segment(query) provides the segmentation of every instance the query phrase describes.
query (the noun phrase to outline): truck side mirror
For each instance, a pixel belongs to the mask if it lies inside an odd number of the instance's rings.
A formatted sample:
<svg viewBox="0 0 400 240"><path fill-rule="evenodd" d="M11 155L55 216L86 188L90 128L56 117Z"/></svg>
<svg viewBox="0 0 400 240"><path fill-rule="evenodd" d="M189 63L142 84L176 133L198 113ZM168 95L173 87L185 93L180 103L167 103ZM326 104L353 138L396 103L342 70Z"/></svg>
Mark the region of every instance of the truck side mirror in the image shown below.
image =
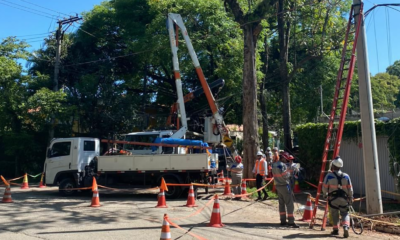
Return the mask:
<svg viewBox="0 0 400 240"><path fill-rule="evenodd" d="M51 150L49 147L47 150L47 158L51 158Z"/></svg>

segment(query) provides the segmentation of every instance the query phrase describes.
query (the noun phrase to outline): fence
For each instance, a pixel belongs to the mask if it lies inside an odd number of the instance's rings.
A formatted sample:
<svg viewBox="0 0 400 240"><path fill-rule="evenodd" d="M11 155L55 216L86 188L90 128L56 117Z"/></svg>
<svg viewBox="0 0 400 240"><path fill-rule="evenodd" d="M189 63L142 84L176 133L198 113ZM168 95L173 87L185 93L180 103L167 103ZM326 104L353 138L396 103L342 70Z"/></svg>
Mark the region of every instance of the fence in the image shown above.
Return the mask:
<svg viewBox="0 0 400 240"><path fill-rule="evenodd" d="M365 188L364 167L362 146L360 137L359 142L354 141L350 140L346 140L342 143L340 151L340 155L344 162L343 172L345 172L349 174L351 178L353 186L354 192L358 194L365 195ZM384 190L392 192L397 192L396 185L396 179L390 174L389 167L390 153L387 145L388 137L377 137L377 143L380 178L381 190ZM382 197L387 198L394 198L393 195L382 193Z"/></svg>

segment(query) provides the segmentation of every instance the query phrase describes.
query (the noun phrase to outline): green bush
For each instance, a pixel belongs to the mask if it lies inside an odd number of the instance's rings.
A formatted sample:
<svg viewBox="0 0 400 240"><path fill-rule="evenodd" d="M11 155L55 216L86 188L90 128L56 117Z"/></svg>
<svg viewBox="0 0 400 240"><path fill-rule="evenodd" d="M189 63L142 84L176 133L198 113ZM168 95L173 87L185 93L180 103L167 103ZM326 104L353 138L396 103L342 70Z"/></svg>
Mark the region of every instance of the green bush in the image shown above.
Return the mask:
<svg viewBox="0 0 400 240"><path fill-rule="evenodd" d="M306 124L298 125L295 129L295 133L298 139L299 148L298 158L300 159L303 166L307 171L306 179L313 181L317 180L320 174L322 158L323 148L327 132L328 124L326 123L308 123ZM396 176L399 173L395 166L400 166L400 118L396 118L386 123L379 121L375 122L376 136L385 136L389 137L388 144L390 155L390 172L392 176ZM361 141L361 121L350 121L345 123L343 134L343 140ZM398 189L400 185L399 177L398 180ZM328 156L328 160L332 158L332 156Z"/></svg>

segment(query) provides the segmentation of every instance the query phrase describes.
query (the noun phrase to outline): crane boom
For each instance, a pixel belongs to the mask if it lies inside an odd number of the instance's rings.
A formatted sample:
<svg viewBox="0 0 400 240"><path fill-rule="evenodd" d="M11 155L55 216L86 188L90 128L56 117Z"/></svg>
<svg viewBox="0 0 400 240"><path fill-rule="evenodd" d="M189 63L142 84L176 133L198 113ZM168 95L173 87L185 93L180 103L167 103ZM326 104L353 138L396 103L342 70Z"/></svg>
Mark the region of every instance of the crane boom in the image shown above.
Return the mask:
<svg viewBox="0 0 400 240"><path fill-rule="evenodd" d="M178 49L178 29L180 29L186 43L188 50L196 71L198 77L207 99L209 105L212 112L216 127L221 135L222 141L227 147L231 149L233 154L236 154L236 150L234 149L233 142L229 135L229 130L225 124L222 116L218 110L218 108L209 86L206 80L190 39L188 35L187 30L182 19L181 15L172 13L168 13L168 29L173 60L174 74L176 83L176 87L178 95L178 99L179 109L181 114L182 128L178 130L179 131L173 135L179 135L178 132L182 131L186 132L187 128L187 122L183 96L181 79L179 69L178 57L177 53Z"/></svg>

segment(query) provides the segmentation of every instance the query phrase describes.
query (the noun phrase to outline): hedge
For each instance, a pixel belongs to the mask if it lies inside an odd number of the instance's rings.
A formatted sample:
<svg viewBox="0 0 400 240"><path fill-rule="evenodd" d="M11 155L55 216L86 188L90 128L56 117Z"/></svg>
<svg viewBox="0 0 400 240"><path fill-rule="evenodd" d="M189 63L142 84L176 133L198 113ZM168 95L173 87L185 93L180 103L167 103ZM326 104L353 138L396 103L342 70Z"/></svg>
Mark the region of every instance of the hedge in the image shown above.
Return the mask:
<svg viewBox="0 0 400 240"><path fill-rule="evenodd" d="M298 157L302 162L307 170L307 179L313 181L318 179L321 168L322 155L324 142L326 137L328 124L326 123L307 123L295 127L295 134L298 140L299 150ZM396 178L396 174L395 166L400 166L400 118L396 118L386 123L378 121L375 122L376 136L385 136L389 137L388 142L388 146L390 154L390 174ZM361 138L361 121L350 121L345 123L343 134L343 140L351 140L356 141ZM400 192L400 178L398 178L398 183L397 185ZM332 156L328 157L332 159Z"/></svg>

